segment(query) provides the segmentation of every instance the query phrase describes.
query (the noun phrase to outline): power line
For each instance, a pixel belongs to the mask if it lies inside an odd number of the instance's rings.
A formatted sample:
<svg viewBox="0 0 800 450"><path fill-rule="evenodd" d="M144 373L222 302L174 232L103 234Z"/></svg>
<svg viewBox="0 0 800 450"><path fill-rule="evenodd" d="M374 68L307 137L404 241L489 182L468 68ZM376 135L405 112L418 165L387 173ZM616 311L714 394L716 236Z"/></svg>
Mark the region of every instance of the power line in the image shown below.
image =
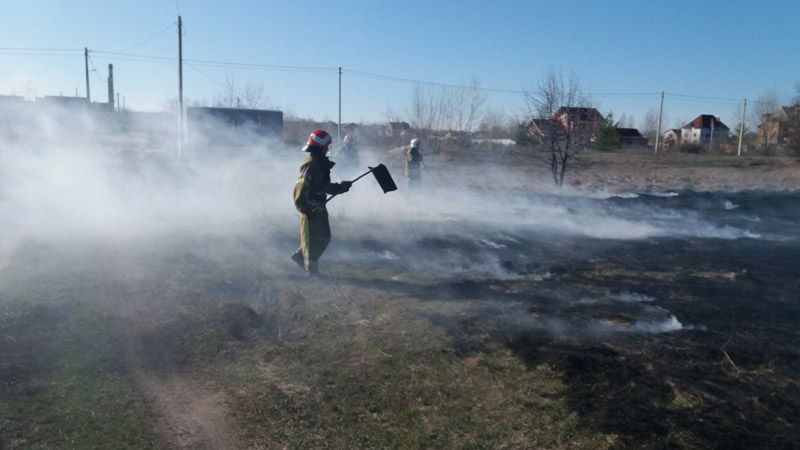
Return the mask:
<svg viewBox="0 0 800 450"><path fill-rule="evenodd" d="M337 73L338 68L334 67L295 66L283 65L274 65L250 63L245 63L225 61L220 61L193 59L183 59L186 61L199 65L211 67L257 69L284 71L311 72L326 73Z"/></svg>
<svg viewBox="0 0 800 450"><path fill-rule="evenodd" d="M83 49L63 49L47 48L49 49L41 48L0 48L0 55L10 55L12 56L23 55L39 57L64 57L69 58L83 56Z"/></svg>
<svg viewBox="0 0 800 450"><path fill-rule="evenodd" d="M124 49L119 50L119 52L125 52L142 46L150 42L156 38L161 35L174 26L175 26L175 22L172 22L165 27L154 35L135 45Z"/></svg>
<svg viewBox="0 0 800 450"><path fill-rule="evenodd" d="M343 73L345 73L359 77L366 78L401 82L417 84L422 84L449 88L462 89L468 89L491 92L501 93L524 94L526 91L521 90L508 89L461 85L448 83L430 81L418 80L387 75L378 74L347 69L343 69Z"/></svg>
<svg viewBox="0 0 800 450"><path fill-rule="evenodd" d="M331 67L298 66L282 65L274 65L251 63L197 59L188 59L184 58L184 63L192 63L199 66L226 68L234 68L264 70L305 72L335 73L339 68ZM175 63L175 57L165 57L114 51L96 50L92 50L94 53L111 56L118 58L136 61L147 62L162 62Z"/></svg>
<svg viewBox="0 0 800 450"><path fill-rule="evenodd" d="M186 65L210 80L215 82L221 86L225 87L225 84L216 79L212 77L206 73L200 70L192 64L187 63L184 61Z"/></svg>
<svg viewBox="0 0 800 450"><path fill-rule="evenodd" d="M24 47L0 47L0 51L19 52L31 52L35 53L42 52L71 52L82 53L84 49L66 48L46 48Z"/></svg>
<svg viewBox="0 0 800 450"><path fill-rule="evenodd" d="M100 82L105 81L100 77L99 73L93 63L93 61L91 57L91 55L90 54L88 58L90 65L91 65L93 70L92 70L97 77Z"/></svg>
<svg viewBox="0 0 800 450"><path fill-rule="evenodd" d="M681 94L676 94L667 92L665 95L668 98L679 101L685 101L699 103L706 103L730 105L739 104L744 100L742 99L734 99L713 97L689 95Z"/></svg>
<svg viewBox="0 0 800 450"><path fill-rule="evenodd" d="M741 102L743 99L724 98L720 97L701 96L670 93L668 93L669 96L687 98L698 99L709 100L722 101Z"/></svg>
<svg viewBox="0 0 800 450"><path fill-rule="evenodd" d="M657 98L661 93L588 93L587 96L592 97L627 97L650 98Z"/></svg>
<svg viewBox="0 0 800 450"><path fill-rule="evenodd" d="M91 50L91 52L102 55L106 55L125 58L134 58L138 60L147 61L158 61L175 62L175 57L164 57L148 55L136 54L129 53L125 52L109 51L101 50Z"/></svg>
<svg viewBox="0 0 800 450"><path fill-rule="evenodd" d="M280 65L199 59L183 59L191 68L207 78L221 85L224 84L202 71L196 66L216 68L278 71L330 74L338 73L338 67ZM514 89L474 86L408 78L348 69L342 69L343 73L360 78L434 86L506 94L524 95L531 92L521 89ZM169 30L175 24L171 23L154 35L136 45L121 51L90 50L91 53L126 61L174 64L176 58L132 53L126 51L144 45ZM26 54L42 56L75 56L82 55L84 49L66 48L6 47L0 47L0 54ZM675 100L729 105L742 103L745 99L692 95L666 92L665 97ZM588 93L588 97L657 98L661 93L637 92L608 92L604 93ZM774 105L770 103L750 100L751 104ZM90 56L94 71L99 78L99 75Z"/></svg>

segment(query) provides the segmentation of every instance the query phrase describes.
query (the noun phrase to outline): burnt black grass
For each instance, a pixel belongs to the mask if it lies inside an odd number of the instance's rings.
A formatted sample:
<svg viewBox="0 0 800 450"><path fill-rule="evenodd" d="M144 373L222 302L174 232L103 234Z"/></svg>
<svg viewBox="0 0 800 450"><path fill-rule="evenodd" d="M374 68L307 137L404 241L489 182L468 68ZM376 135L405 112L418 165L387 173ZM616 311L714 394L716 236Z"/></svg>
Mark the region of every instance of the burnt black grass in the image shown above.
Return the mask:
<svg viewBox="0 0 800 450"><path fill-rule="evenodd" d="M59 245L31 241L16 250L0 279L0 441L5 448L156 448L164 443L153 433L153 407L139 391L131 374L130 338L141 346L142 368L156 375L180 374L212 380L226 395L242 447L341 448L791 448L799 441L800 311L800 252L796 240L734 239L657 237L632 241L524 234L515 236L521 255L497 251L507 277L416 269L402 259L415 251L365 238L340 236L325 262L326 278L308 281L284 256L265 251L267 238L255 233L230 242L197 238L169 239L169 244L120 253L100 244ZM429 259L445 248L450 258L468 260L481 254L468 238L424 238L410 243L427 248ZM683 327L655 333L629 330L635 323L675 318ZM346 256L366 247L374 253L390 248L400 259L366 263ZM620 293L637 294L642 303L613 300Z"/></svg>

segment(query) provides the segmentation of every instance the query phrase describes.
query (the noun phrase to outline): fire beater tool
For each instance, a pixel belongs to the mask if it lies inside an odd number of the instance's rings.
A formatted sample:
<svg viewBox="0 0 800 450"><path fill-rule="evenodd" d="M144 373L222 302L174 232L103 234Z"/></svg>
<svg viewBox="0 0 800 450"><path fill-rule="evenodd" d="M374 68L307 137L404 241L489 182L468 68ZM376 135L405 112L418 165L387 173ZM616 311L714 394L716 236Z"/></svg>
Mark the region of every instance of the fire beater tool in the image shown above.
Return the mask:
<svg viewBox="0 0 800 450"><path fill-rule="evenodd" d="M383 164L380 164L374 167L369 167L369 170L351 181L351 185L371 172L385 194L386 193L397 190L397 187L387 167ZM334 194L327 198L325 202L326 204L339 194Z"/></svg>

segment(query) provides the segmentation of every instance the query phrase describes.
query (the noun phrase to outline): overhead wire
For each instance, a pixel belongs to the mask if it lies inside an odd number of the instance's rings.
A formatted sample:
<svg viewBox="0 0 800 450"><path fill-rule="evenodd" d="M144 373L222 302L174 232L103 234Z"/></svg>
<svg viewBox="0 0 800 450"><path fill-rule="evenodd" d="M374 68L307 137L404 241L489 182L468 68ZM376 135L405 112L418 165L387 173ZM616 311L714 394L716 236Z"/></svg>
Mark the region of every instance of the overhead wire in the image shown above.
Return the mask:
<svg viewBox="0 0 800 450"><path fill-rule="evenodd" d="M48 48L26 47L0 47L0 51L9 52L17 52L22 53L29 52L33 53L50 52L71 52L82 53L85 49L71 48Z"/></svg>
<svg viewBox="0 0 800 450"><path fill-rule="evenodd" d="M221 86L225 87L225 84L216 79L204 72L199 69L192 64L186 63L186 65L200 74L212 81L220 85Z"/></svg>
<svg viewBox="0 0 800 450"><path fill-rule="evenodd" d="M126 52L142 46L152 41L164 33L171 28L176 25L175 22L172 22L165 27L154 35L146 39L135 45L117 51Z"/></svg>
<svg viewBox="0 0 800 450"><path fill-rule="evenodd" d="M427 85L459 89L469 89L481 91L501 93L523 94L526 91L513 89L495 88L463 85L414 79L379 74L359 71L348 69L342 69L342 73L364 78L393 81Z"/></svg>
<svg viewBox="0 0 800 450"><path fill-rule="evenodd" d="M202 75L221 85L225 84L197 67L294 72L329 74L338 73L339 67L282 65L201 59L184 59L183 62ZM409 78L343 68L341 73L360 78L405 83L409 84L435 86L446 88L471 90L494 93L523 95L530 92L523 89L512 89L459 84ZM128 50L142 46L164 33L175 24L171 23L154 35L136 45L120 51L90 50L94 54L126 61L172 64L176 61L175 57L167 57L134 53L130 53ZM83 49L67 48L4 47L0 47L0 54L27 54L47 56L77 56L83 54ZM732 105L741 103L746 99L693 95L668 92L664 92L664 97L673 100ZM589 97L657 98L661 92L602 92L600 93L587 93ZM770 105L770 103L748 100L748 104L759 104ZM90 57L95 73L99 75Z"/></svg>
<svg viewBox="0 0 800 450"><path fill-rule="evenodd" d="M87 52L88 54L88 59L90 64L92 68L92 72L96 75L99 81L104 81L102 78L94 65L91 55L91 52Z"/></svg>
<svg viewBox="0 0 800 450"><path fill-rule="evenodd" d="M167 61L172 63L176 62L174 57L165 57L149 55L138 54L123 52L114 51L98 50L91 50L93 53L124 58L134 58L139 60L148 61Z"/></svg>
<svg viewBox="0 0 800 450"><path fill-rule="evenodd" d="M329 73L337 73L339 68L333 67L311 66L272 65L267 64L247 63L224 61L207 60L199 59L184 59L184 62L190 62L199 65L210 67L256 69L283 71L308 72Z"/></svg>

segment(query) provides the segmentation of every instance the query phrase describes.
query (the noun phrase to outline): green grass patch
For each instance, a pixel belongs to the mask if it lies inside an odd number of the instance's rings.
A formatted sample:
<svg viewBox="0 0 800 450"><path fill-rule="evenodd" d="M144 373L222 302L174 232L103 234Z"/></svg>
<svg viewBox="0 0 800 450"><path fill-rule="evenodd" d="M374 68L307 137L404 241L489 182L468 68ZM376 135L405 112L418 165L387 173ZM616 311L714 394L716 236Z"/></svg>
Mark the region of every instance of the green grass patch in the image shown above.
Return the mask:
<svg viewBox="0 0 800 450"><path fill-rule="evenodd" d="M34 306L28 312L23 305L18 304L13 306L19 319L15 325L24 327L10 330L9 315L4 316L3 327L6 331L13 331L14 342L6 340L3 351L11 358L4 361L9 383L3 393L3 407L0 411L0 433L7 448L31 449L68 448L80 449L99 448L147 448L153 445L145 406L125 372L121 344L115 331L118 322L105 312L85 306L50 307Z"/></svg>

